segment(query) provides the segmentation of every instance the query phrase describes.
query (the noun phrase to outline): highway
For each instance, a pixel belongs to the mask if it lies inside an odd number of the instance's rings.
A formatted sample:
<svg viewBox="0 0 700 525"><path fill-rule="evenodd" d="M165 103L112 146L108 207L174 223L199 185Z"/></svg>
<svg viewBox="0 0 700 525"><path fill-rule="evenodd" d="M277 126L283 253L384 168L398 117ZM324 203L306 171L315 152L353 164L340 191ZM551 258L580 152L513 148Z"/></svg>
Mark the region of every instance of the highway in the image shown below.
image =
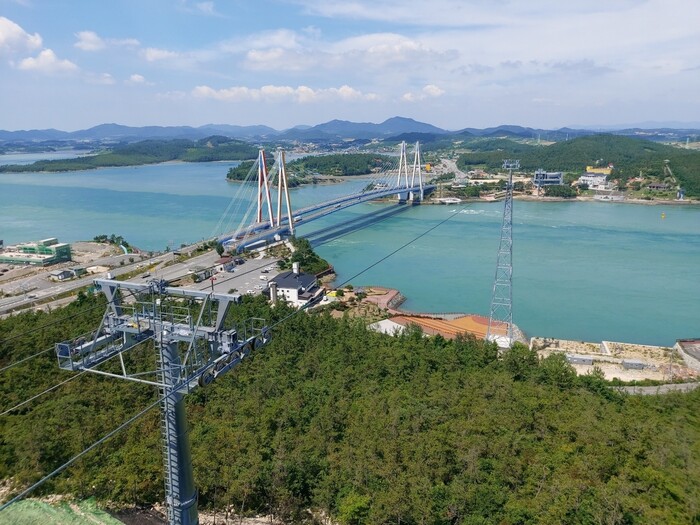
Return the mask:
<svg viewBox="0 0 700 525"><path fill-rule="evenodd" d="M39 273L0 283L0 290L11 295L0 298L0 315L5 315L12 311L35 307L41 304L54 301L60 296L91 285L94 279L107 277L107 272L89 275L61 282L54 282L48 278L53 267L42 268ZM122 255L99 259L90 265L114 266L108 272L114 277L139 271L130 281L147 282L154 279L162 279L172 282L189 276L199 269L212 268L219 256L213 249L203 254L193 257L183 262L174 262L176 256L172 252L122 265L119 261L129 257ZM241 265L237 265L232 272L214 273L214 280L208 279L198 283L189 283L187 287L202 290L212 290L223 293L227 293L234 289L236 293L259 293L267 287L267 280L279 273L277 265L278 258L264 258L248 259ZM63 304L67 301L59 301Z"/></svg>

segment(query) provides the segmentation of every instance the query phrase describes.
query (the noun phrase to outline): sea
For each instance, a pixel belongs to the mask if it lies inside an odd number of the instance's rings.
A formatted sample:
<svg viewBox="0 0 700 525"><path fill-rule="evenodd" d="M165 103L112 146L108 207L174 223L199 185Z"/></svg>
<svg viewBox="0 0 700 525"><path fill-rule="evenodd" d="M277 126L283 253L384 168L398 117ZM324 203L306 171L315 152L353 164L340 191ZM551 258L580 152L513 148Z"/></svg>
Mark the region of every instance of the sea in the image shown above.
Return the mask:
<svg viewBox="0 0 700 525"><path fill-rule="evenodd" d="M514 322L529 336L551 337L596 342L603 340L670 346L679 338L700 337L700 205L637 205L624 203L515 201L513 208L513 268L512 289ZM58 173L0 174L0 238L7 244L55 237L64 242L90 240L97 235L119 235L146 252L171 249L229 231L251 220L254 185L228 182L224 175L236 162L176 163ZM317 246L316 251L335 266L337 284L396 287L407 298L401 307L415 312L489 314L502 222L503 202L480 202L457 205L415 205L385 220ZM368 181L358 178L341 183L309 185L291 190L293 206L297 208L362 189ZM347 220L386 205L368 202L300 227L297 234L303 236L335 222ZM11 162L30 162L17 153ZM9 163L2 155L0 164Z"/></svg>

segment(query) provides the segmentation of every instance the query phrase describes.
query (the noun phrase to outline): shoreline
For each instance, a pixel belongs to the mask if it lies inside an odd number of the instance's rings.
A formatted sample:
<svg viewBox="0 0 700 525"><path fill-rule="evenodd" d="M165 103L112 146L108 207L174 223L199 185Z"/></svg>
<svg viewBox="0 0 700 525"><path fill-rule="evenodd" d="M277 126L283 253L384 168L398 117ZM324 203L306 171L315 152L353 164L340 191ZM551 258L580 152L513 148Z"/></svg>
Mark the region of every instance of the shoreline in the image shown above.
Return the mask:
<svg viewBox="0 0 700 525"><path fill-rule="evenodd" d="M406 316L420 318L442 319L447 320L454 320L463 317L471 316L488 317L481 314L462 312L419 312L400 308L407 298L397 289L379 285L361 285L355 287L355 291L360 289L369 290L382 293L369 294L363 300L373 303L393 316ZM553 339L565 341L561 338L552 338L541 336L530 336L514 323L513 325L524 338L527 342L537 339ZM656 345L641 343L628 343L624 342L625 344L641 346L648 346L652 347L660 345ZM668 347L674 346L676 339Z"/></svg>
<svg viewBox="0 0 700 525"><path fill-rule="evenodd" d="M615 201L608 201L596 199L588 196L571 198L555 197L540 197L528 195L514 195L513 200L519 201L547 203L556 202L589 202L609 204L627 204L657 206L659 205L682 206L693 206L700 205L700 200L665 200L627 199ZM472 203L500 203L505 199L488 199L479 197L461 199L460 203L451 203L451 205L456 205ZM423 202L424 204L433 205L448 205L431 199Z"/></svg>

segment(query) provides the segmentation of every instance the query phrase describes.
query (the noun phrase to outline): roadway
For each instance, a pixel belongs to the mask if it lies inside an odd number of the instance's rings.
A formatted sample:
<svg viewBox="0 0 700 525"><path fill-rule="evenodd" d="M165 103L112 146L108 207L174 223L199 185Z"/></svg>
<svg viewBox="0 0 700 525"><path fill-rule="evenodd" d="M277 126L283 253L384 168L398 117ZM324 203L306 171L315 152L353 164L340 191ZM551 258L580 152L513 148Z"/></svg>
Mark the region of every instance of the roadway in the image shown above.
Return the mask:
<svg viewBox="0 0 700 525"><path fill-rule="evenodd" d="M50 281L49 276L54 267L43 268L37 273L21 278L0 283L0 290L10 295L0 298L0 315L6 315L11 311L37 307L41 304L49 302L55 305L64 304L70 300L56 299L60 296L92 285L94 278L107 278L107 272L115 278L122 275L137 272L130 280L138 282L147 282L154 279L164 279L172 282L189 276L198 269L214 267L219 256L213 249L205 253L180 262L175 262L175 256L172 252L122 265L121 261L130 256L115 256L99 259L90 265L113 266L109 271L60 282ZM227 293L234 289L238 293L259 293L267 287L267 279L279 273L277 266L278 259L270 258L247 259L243 265L236 266L233 272L222 272L214 275L214 281L208 279L199 283L190 284L186 287L202 290L214 290L221 293Z"/></svg>

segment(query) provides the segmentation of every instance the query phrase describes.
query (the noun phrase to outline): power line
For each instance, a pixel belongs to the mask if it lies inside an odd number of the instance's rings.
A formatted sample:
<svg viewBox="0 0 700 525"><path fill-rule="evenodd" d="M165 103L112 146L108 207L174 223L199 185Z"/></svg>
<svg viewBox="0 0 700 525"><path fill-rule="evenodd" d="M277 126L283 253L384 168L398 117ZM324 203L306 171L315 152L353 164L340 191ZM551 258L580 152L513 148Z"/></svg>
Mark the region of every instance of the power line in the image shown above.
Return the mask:
<svg viewBox="0 0 700 525"><path fill-rule="evenodd" d="M367 271L381 263L408 246L426 235L451 219L457 214L454 212L441 222L440 222L414 238L372 264L346 280L336 287L341 287L363 274Z"/></svg>
<svg viewBox="0 0 700 525"><path fill-rule="evenodd" d="M145 414L161 402L160 396L156 401L125 422L73 457L65 463L23 491L0 507L0 512L10 505L23 498L46 481L64 470L76 461L99 445L103 443L117 433L127 427ZM175 389L165 397L168 397L176 393Z"/></svg>
<svg viewBox="0 0 700 525"><path fill-rule="evenodd" d="M0 344L4 344L11 341L27 335L61 323L77 317L81 317L86 313L99 308L104 309L104 305L99 305L90 308L86 310L80 312L57 320L21 333L14 336L10 337L0 340Z"/></svg>
<svg viewBox="0 0 700 525"><path fill-rule="evenodd" d="M2 368L0 368L0 373L5 371L6 370L14 367L22 363L32 359L52 350L55 347L51 347L44 350L13 363Z"/></svg>
<svg viewBox="0 0 700 525"><path fill-rule="evenodd" d="M412 239L385 256L365 268L340 284L336 288L340 288L372 268L383 262L392 256L434 230L451 219L457 214L454 211L452 214L440 222ZM270 330L278 326L292 317L305 310L317 303L324 294L323 294L317 299L307 303L297 310L289 314L269 327Z"/></svg>
<svg viewBox="0 0 700 525"><path fill-rule="evenodd" d="M3 416L21 407L35 399L69 382L86 373L86 371L83 371L78 374L74 375L67 379L47 389L40 393L35 395L28 399L1 413L0 412L0 416Z"/></svg>

